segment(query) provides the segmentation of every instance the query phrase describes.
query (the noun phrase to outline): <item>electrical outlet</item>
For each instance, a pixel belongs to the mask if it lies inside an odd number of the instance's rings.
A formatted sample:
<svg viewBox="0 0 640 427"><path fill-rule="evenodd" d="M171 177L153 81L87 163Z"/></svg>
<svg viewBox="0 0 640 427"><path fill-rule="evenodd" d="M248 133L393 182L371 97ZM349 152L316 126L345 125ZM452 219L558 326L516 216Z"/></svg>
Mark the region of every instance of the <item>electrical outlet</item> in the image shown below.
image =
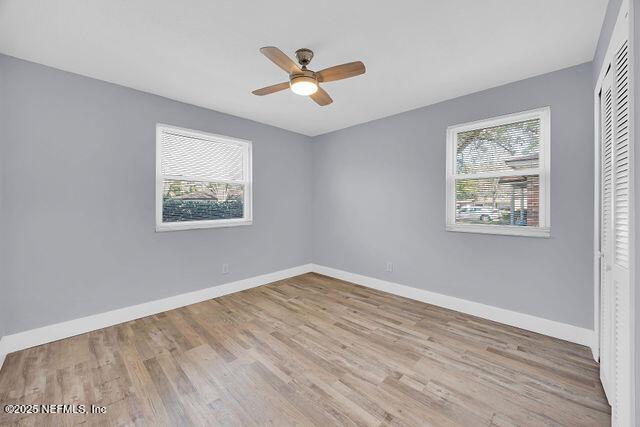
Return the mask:
<svg viewBox="0 0 640 427"><path fill-rule="evenodd" d="M229 264L225 263L223 264L222 265L222 274L228 274L229 272Z"/></svg>
<svg viewBox="0 0 640 427"><path fill-rule="evenodd" d="M386 267L386 271L389 272L393 272L394 270L394 264L391 262L387 262Z"/></svg>

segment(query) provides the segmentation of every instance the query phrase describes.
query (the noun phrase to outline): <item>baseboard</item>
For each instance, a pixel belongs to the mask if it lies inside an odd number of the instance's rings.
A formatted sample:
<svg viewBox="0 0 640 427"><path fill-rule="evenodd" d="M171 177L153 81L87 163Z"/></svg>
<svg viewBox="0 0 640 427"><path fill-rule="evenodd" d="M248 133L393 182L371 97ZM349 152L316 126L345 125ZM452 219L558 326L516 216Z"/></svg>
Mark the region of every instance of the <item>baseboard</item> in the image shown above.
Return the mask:
<svg viewBox="0 0 640 427"><path fill-rule="evenodd" d="M9 352L5 350L5 337L0 337L0 369L2 368L5 358L8 353Z"/></svg>
<svg viewBox="0 0 640 427"><path fill-rule="evenodd" d="M594 331L576 326L462 299L358 274L348 272L316 264L307 264L296 267L166 298L85 317L5 336L0 339L0 367L9 353L62 339L196 303L313 271L325 275L397 295L487 319L594 348L595 342Z"/></svg>
<svg viewBox="0 0 640 427"><path fill-rule="evenodd" d="M599 350L597 337L593 331L593 337L592 341L590 345L591 350L594 361L599 362Z"/></svg>
<svg viewBox="0 0 640 427"><path fill-rule="evenodd" d="M260 286L280 280L310 272L313 264L307 264L292 268L265 274L200 290L106 312L42 327L2 337L0 341L0 368L1 368L6 355L13 352L103 328L192 304L240 291Z"/></svg>
<svg viewBox="0 0 640 427"><path fill-rule="evenodd" d="M314 272L393 294L427 303L494 321L538 333L586 346L593 348L595 335L593 330L538 317L501 308L428 291L363 275L348 272L320 265L313 264L311 268Z"/></svg>

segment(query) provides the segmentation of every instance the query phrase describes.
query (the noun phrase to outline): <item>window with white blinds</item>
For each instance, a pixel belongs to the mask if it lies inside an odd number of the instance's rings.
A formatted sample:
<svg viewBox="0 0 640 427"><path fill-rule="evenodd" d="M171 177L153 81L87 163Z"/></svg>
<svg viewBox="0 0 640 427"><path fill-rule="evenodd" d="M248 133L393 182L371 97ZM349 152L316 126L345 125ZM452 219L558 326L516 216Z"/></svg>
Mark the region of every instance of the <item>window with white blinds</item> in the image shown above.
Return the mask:
<svg viewBox="0 0 640 427"><path fill-rule="evenodd" d="M447 133L447 230L484 233L548 237L550 228L549 211L549 170L550 108L545 108L449 127Z"/></svg>
<svg viewBox="0 0 640 427"><path fill-rule="evenodd" d="M216 227L251 224L252 217L251 194L251 142L244 140L163 125L158 125L156 136L157 140L156 187L156 227L158 231Z"/></svg>

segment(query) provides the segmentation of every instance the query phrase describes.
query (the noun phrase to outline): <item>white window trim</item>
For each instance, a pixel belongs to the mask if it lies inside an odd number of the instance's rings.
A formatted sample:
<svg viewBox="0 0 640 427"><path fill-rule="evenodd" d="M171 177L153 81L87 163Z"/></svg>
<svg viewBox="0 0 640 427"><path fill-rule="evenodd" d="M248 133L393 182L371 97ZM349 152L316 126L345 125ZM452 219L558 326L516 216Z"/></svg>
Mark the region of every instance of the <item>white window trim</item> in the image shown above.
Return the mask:
<svg viewBox="0 0 640 427"><path fill-rule="evenodd" d="M239 226L252 224L252 141L204 132L158 123L156 127L156 232L195 229ZM243 170L246 174L244 181L244 198L243 203L244 217L235 219L208 220L198 221L188 221L168 223L162 221L163 206L162 205L163 181L165 177L162 173L162 135L165 131L178 133L182 135L208 140L215 142L239 145L245 150ZM183 180L202 180L194 176L167 176L167 178Z"/></svg>
<svg viewBox="0 0 640 427"><path fill-rule="evenodd" d="M447 127L446 147L446 231L517 236L542 237L550 237L550 106L541 108L452 126ZM481 128L497 126L515 122L528 120L540 117L541 121L539 167L510 172L509 175L524 175L535 174L539 175L539 196L540 200L539 227L529 227L505 225L455 224L455 180L462 178L487 178L506 175L504 172L492 172L473 174L456 175L456 135L461 132Z"/></svg>

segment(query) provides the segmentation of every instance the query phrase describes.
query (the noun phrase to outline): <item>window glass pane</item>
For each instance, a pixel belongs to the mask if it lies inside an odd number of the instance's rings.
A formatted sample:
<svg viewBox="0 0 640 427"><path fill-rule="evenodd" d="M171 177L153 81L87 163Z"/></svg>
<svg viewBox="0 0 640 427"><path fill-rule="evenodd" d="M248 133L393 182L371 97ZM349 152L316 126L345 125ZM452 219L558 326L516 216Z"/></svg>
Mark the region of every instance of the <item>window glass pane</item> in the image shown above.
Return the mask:
<svg viewBox="0 0 640 427"><path fill-rule="evenodd" d="M244 214L244 185L212 182L207 182L168 180L164 180L163 191L163 222L174 222L211 220L243 218Z"/></svg>
<svg viewBox="0 0 640 427"><path fill-rule="evenodd" d="M456 141L456 174L504 171L538 167L539 163L540 135L540 118L473 130L458 133Z"/></svg>
<svg viewBox="0 0 640 427"><path fill-rule="evenodd" d="M482 224L528 226L539 227L539 175L533 175L529 176L508 176L496 178L472 179L463 179L455 181L456 199L456 223L463 224Z"/></svg>

